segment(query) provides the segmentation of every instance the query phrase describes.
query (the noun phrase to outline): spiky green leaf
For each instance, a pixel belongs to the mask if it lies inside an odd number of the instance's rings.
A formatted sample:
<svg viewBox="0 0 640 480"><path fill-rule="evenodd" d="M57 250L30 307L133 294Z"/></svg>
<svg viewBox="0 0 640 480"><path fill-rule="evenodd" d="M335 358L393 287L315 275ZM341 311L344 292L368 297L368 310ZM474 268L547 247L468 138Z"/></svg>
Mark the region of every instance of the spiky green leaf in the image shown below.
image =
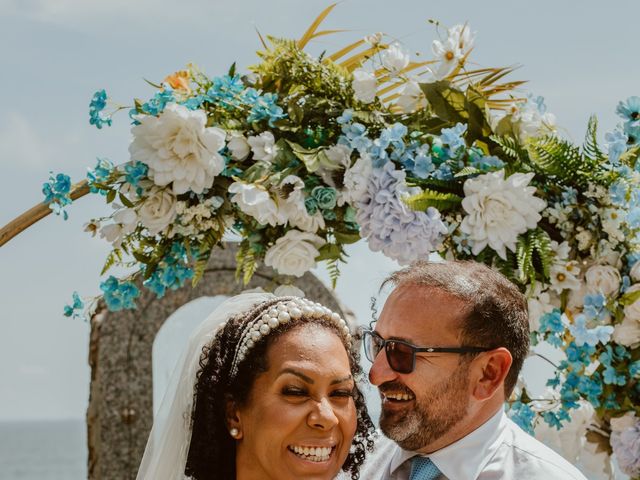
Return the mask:
<svg viewBox="0 0 640 480"><path fill-rule="evenodd" d="M409 197L402 200L412 209L418 211L423 211L432 206L442 212L455 208L462 202L462 197L452 193L445 193L427 189L420 193Z"/></svg>

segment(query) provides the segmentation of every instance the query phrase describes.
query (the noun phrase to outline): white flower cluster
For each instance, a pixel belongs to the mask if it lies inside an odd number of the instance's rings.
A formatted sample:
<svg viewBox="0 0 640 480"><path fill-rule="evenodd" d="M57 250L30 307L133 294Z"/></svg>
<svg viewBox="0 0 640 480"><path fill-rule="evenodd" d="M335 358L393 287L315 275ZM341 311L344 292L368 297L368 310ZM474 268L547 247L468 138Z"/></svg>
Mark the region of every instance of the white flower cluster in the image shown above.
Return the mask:
<svg viewBox="0 0 640 480"><path fill-rule="evenodd" d="M420 189L409 188L405 182L406 173L402 170L396 170L392 162L386 162L383 167L372 171L367 191L360 200L356 217L361 229L359 234L367 240L372 251L379 251L403 264L407 264L414 260L427 258L429 254L437 249L447 229L440 217L439 211L431 207L425 212L413 211L404 204L403 198L420 192Z"/></svg>

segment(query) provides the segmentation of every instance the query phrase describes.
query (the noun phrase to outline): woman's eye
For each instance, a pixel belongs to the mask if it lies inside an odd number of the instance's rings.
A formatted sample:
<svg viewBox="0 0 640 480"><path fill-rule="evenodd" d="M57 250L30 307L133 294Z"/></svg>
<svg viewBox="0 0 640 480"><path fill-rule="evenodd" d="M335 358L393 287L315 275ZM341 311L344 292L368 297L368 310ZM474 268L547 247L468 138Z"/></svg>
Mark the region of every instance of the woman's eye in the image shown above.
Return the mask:
<svg viewBox="0 0 640 480"><path fill-rule="evenodd" d="M353 389L340 389L342 390L337 390L333 392L332 391L332 396L341 397L353 397L355 393Z"/></svg>
<svg viewBox="0 0 640 480"><path fill-rule="evenodd" d="M294 387L287 387L282 390L283 395L290 396L294 396L298 397L305 396L308 394L306 390Z"/></svg>

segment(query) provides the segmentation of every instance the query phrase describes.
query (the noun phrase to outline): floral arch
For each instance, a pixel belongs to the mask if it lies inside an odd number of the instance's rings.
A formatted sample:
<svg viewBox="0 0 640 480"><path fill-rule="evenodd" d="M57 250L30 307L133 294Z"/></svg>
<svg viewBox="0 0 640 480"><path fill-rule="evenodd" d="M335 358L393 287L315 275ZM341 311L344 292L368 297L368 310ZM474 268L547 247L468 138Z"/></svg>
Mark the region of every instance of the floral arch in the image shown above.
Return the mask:
<svg viewBox="0 0 640 480"><path fill-rule="evenodd" d="M103 89L95 94L90 105L90 122L98 128L110 127L114 111L127 109L133 126L129 160L120 166L102 158L84 181L72 186L66 174L53 175L43 188L45 202L0 230L0 245L51 210L66 217L65 207L88 192L101 196L115 208L111 216L90 220L86 229L113 244L102 274L117 264L136 271L126 278L106 277L100 284L105 305L112 311L134 310L145 289L161 297L189 282L197 286L212 254L229 232L241 238L236 257L236 276L246 285L262 264L277 270L276 283L289 285L320 261L326 262L334 284L345 261L344 246L362 239L372 248L404 264L437 251L445 258L474 259L499 269L528 295L532 344L546 343L557 349L559 360L544 397L532 396L524 380L506 406L510 415L528 432L548 436L549 431L570 432L584 454L607 461L614 453L623 472L640 478L640 276L640 163L640 97L632 97L616 106L623 123L605 135L606 147L598 145L596 118L589 119L584 143L579 147L555 133L555 117L547 111L542 98L521 94L522 81L510 80L513 68L471 68L469 60L476 38L468 24L454 26L433 43L433 59L413 62L402 46L382 34L370 35L336 52L314 57L303 50L311 39L335 32L318 28L334 6L327 7L298 41L261 36L260 62L241 73L233 64L225 75L210 77L192 65L153 85L156 93L127 107L113 104ZM85 304L76 292L65 314L77 316ZM555 446L573 462L578 455Z"/></svg>

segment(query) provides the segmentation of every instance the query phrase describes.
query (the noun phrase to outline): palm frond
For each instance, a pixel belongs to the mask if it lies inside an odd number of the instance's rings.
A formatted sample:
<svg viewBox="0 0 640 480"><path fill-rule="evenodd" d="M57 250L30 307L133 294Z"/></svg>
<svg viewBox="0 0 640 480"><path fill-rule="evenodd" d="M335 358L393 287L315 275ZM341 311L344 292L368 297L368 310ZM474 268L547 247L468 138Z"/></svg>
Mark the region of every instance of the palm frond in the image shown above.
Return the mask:
<svg viewBox="0 0 640 480"><path fill-rule="evenodd" d="M302 50L313 37L316 31L319 26L338 3L333 3L323 10L313 22L297 43L298 48Z"/></svg>

